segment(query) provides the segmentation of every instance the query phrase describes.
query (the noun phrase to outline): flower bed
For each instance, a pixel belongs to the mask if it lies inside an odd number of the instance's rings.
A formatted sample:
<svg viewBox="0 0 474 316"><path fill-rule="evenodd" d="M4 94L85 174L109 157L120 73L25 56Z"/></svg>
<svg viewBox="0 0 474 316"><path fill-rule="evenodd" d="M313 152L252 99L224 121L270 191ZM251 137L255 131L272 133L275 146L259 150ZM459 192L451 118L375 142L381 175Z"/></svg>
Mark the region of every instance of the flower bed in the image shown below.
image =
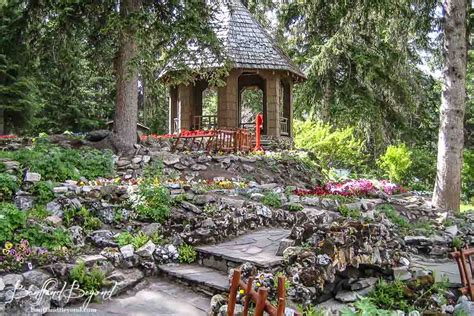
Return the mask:
<svg viewBox="0 0 474 316"><path fill-rule="evenodd" d="M15 135L0 135L0 139L14 139L18 137Z"/></svg>
<svg viewBox="0 0 474 316"><path fill-rule="evenodd" d="M390 195L398 193L405 192L405 189L401 186L390 182L386 180L379 180L359 179L357 180L350 180L343 182L330 182L322 186L318 186L313 189L297 189L293 192L298 196L313 195L323 196L328 195L351 196L366 196L375 194L380 191Z"/></svg>

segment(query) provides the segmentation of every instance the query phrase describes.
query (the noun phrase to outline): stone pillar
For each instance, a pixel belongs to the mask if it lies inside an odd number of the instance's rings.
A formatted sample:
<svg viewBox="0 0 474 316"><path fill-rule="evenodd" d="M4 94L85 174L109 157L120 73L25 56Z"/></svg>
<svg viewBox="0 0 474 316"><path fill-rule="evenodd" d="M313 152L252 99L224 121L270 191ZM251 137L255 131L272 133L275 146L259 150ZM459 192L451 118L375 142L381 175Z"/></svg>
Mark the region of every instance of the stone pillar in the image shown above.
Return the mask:
<svg viewBox="0 0 474 316"><path fill-rule="evenodd" d="M178 87L178 120L180 123L180 129L191 129L193 111L192 107L193 97L193 85L189 84L188 85L180 84Z"/></svg>
<svg viewBox="0 0 474 316"><path fill-rule="evenodd" d="M218 88L218 119L217 117L219 127L227 127L234 128L238 127L239 113L238 114L239 108L239 103L238 78L240 74L240 71L232 70L229 75L226 79L226 85Z"/></svg>
<svg viewBox="0 0 474 316"><path fill-rule="evenodd" d="M174 86L170 86L169 91L169 112L168 133L172 133L176 132L174 126L174 119L178 117L178 89Z"/></svg>
<svg viewBox="0 0 474 316"><path fill-rule="evenodd" d="M266 77L266 102L267 104L266 109L266 113L263 114L267 116L267 135L276 137L280 137L280 87L280 78L278 74L274 73L269 73Z"/></svg>

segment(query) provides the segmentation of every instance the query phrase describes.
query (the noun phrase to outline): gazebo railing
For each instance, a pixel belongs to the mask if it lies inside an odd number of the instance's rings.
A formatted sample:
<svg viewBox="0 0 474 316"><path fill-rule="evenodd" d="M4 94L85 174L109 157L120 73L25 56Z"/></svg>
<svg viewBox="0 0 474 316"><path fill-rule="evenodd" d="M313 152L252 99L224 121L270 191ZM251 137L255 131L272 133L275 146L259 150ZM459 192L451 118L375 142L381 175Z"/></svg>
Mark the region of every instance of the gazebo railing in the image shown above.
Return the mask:
<svg viewBox="0 0 474 316"><path fill-rule="evenodd" d="M200 115L196 116L193 116L193 129L201 130L204 129L208 130L217 128L217 115Z"/></svg>
<svg viewBox="0 0 474 316"><path fill-rule="evenodd" d="M253 133L255 132L255 128L256 126L255 122L243 123L241 121L240 126L240 128L249 130L252 134Z"/></svg>
<svg viewBox="0 0 474 316"><path fill-rule="evenodd" d="M288 136L289 135L288 118L286 118L282 117L281 119L280 117L280 134L284 136Z"/></svg>

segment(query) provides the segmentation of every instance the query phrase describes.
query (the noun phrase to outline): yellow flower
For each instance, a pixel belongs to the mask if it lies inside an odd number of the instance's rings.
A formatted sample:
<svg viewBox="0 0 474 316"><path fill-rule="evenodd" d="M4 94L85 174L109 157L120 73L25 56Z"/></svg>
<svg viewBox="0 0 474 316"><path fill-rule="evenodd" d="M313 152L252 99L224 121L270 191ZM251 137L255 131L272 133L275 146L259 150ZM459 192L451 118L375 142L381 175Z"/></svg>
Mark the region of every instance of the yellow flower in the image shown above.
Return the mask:
<svg viewBox="0 0 474 316"><path fill-rule="evenodd" d="M4 255L8 255L9 251L7 249L3 249L2 252Z"/></svg>
<svg viewBox="0 0 474 316"><path fill-rule="evenodd" d="M261 286L260 282L256 282L256 284L259 288Z"/></svg>
<svg viewBox="0 0 474 316"><path fill-rule="evenodd" d="M9 250L10 249L14 246L13 245L11 242L6 242L5 245L5 249Z"/></svg>
<svg viewBox="0 0 474 316"><path fill-rule="evenodd" d="M242 288L239 292L239 293L243 295L245 292Z"/></svg>

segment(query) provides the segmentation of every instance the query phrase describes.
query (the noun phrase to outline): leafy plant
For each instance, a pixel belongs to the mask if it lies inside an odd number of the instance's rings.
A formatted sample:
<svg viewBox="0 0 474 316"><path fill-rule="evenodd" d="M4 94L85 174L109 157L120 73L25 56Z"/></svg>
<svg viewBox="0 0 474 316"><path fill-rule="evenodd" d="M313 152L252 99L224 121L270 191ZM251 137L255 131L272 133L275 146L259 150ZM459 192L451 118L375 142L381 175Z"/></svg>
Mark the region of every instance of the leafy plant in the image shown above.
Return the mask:
<svg viewBox="0 0 474 316"><path fill-rule="evenodd" d="M123 232L119 234L116 238L116 242L120 247L131 244L133 245L134 249L137 249L141 247L147 243L150 239L151 238L141 231L136 234L132 234L129 232Z"/></svg>
<svg viewBox="0 0 474 316"><path fill-rule="evenodd" d="M43 180L48 180L61 182L68 179L79 180L80 176L89 179L94 179L98 177L106 177L112 175L113 171L113 166L112 153L109 151L100 151L95 149L81 148L81 150L71 149L64 148L50 144L46 141L38 141L33 148L23 148L19 150L11 152L4 151L0 152L0 157L5 157L13 159L20 162L21 166L24 168L28 167L31 171L41 173Z"/></svg>
<svg viewBox="0 0 474 316"><path fill-rule="evenodd" d="M72 245L72 244L69 232L65 229L61 227L51 228L45 230L45 227L38 224L29 226L21 231L17 237L29 240L32 245L46 248L52 250L64 247L68 247Z"/></svg>
<svg viewBox="0 0 474 316"><path fill-rule="evenodd" d="M432 151L426 149L420 148L415 148L411 150L411 159L412 163L408 171L409 182L408 185L412 190L425 191L430 191L433 189L436 175L436 153Z"/></svg>
<svg viewBox="0 0 474 316"><path fill-rule="evenodd" d="M397 146L392 145L387 147L385 154L379 157L377 164L379 167L390 180L399 183L406 180L406 176L412 163L411 157L411 153L405 144L401 144Z"/></svg>
<svg viewBox="0 0 474 316"><path fill-rule="evenodd" d="M329 124L309 120L305 121L294 121L294 139L296 147L310 151L313 156L313 160L320 165L323 169L328 170L332 167L338 168L347 167L359 167L366 159L363 150L363 141L355 137L353 127L335 129Z"/></svg>
<svg viewBox="0 0 474 316"><path fill-rule="evenodd" d="M103 285L105 278L105 273L97 267L94 266L89 272L84 262L81 262L75 266L70 272L69 277L70 282L76 281L79 285L80 289L85 291L92 292L100 291Z"/></svg>
<svg viewBox="0 0 474 316"><path fill-rule="evenodd" d="M346 307L341 312L341 316L363 316L367 315L374 316L389 316L393 315L393 312L388 310L376 308L378 307L373 303L371 299L366 298L362 298L354 304L355 312Z"/></svg>
<svg viewBox="0 0 474 316"><path fill-rule="evenodd" d="M18 185L17 180L14 176L4 173L0 173L0 201L5 201L11 199L13 195L18 189Z"/></svg>
<svg viewBox="0 0 474 316"><path fill-rule="evenodd" d="M115 239L118 245L121 247L131 244L132 244L133 236L130 232L123 232L119 234Z"/></svg>
<svg viewBox="0 0 474 316"><path fill-rule="evenodd" d="M190 245L186 244L182 244L178 249L179 257L179 261L182 263L191 263L195 261L197 256L197 253L194 248Z"/></svg>
<svg viewBox="0 0 474 316"><path fill-rule="evenodd" d="M278 208L281 207L281 200L279 194L278 194L274 192L268 192L266 193L265 193L263 198L262 199L262 203L267 206L272 207Z"/></svg>
<svg viewBox="0 0 474 316"><path fill-rule="evenodd" d="M464 245L464 241L460 238L456 236L453 239L451 244L452 248L455 248L459 250L460 248L461 250Z"/></svg>
<svg viewBox="0 0 474 316"><path fill-rule="evenodd" d="M158 222L162 222L169 216L170 210L172 204L172 200L168 189L160 184L159 181L153 181L147 180L139 185L139 202L137 206L137 211L139 216L145 219L151 219Z"/></svg>
<svg viewBox="0 0 474 316"><path fill-rule="evenodd" d="M92 215L89 210L84 207L79 208L69 208L64 211L64 224L68 227L75 225L80 225L87 231L92 231L100 228L102 224L99 218Z"/></svg>
<svg viewBox="0 0 474 316"><path fill-rule="evenodd" d="M28 212L28 218L37 219L44 219L52 214L46 209L44 205L36 205L33 209Z"/></svg>
<svg viewBox="0 0 474 316"><path fill-rule="evenodd" d="M18 239L15 233L15 231L26 226L26 220L27 218L26 213L18 209L14 204L10 203L0 203L0 243L7 241L17 240Z"/></svg>
<svg viewBox="0 0 474 316"><path fill-rule="evenodd" d="M36 198L36 202L39 204L45 204L52 200L54 198L53 185L50 181L39 181L41 182L37 182L32 188L30 192L34 194Z"/></svg>
<svg viewBox="0 0 474 316"><path fill-rule="evenodd" d="M409 303L406 296L405 297L406 285L402 281L398 280L388 283L384 280L380 280L375 287L374 290L369 293L368 297L375 306L386 309L391 310L402 310L408 312L414 309L413 305Z"/></svg>
<svg viewBox="0 0 474 316"><path fill-rule="evenodd" d="M288 210L292 212L296 212L301 211L304 209L304 206L299 203L290 203L288 206Z"/></svg>
<svg viewBox="0 0 474 316"><path fill-rule="evenodd" d="M340 205L342 206L339 206L338 210L342 216L347 217L349 217L355 219L359 219L361 216L361 211L358 209L352 209L344 205Z"/></svg>
<svg viewBox="0 0 474 316"><path fill-rule="evenodd" d="M463 156L464 158L462 170L462 197L465 202L469 203L474 204L474 150L465 150Z"/></svg>

